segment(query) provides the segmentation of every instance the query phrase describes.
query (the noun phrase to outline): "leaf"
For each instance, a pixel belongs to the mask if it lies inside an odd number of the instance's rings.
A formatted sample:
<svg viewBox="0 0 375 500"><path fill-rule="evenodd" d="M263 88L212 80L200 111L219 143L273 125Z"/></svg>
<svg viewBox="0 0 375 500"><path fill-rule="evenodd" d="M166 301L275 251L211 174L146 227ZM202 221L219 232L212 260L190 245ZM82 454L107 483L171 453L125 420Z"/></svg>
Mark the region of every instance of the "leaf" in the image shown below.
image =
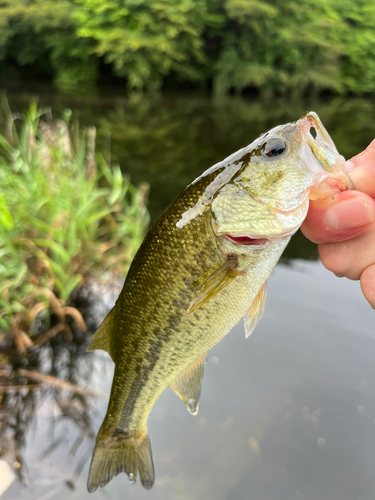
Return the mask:
<svg viewBox="0 0 375 500"><path fill-rule="evenodd" d="M62 265L66 265L69 261L71 257L69 253L63 246L51 240L44 239L38 238L30 238L30 240L38 246L41 247L45 247L50 249L54 252L55 256L59 257L61 260Z"/></svg>
<svg viewBox="0 0 375 500"><path fill-rule="evenodd" d="M0 192L0 225L3 227L8 231L12 230L14 227L13 220L11 215L9 211L5 200L3 195Z"/></svg>
<svg viewBox="0 0 375 500"><path fill-rule="evenodd" d="M63 294L61 298L66 301L79 284L82 283L83 279L82 275L77 275L67 280L65 284Z"/></svg>
<svg viewBox="0 0 375 500"><path fill-rule="evenodd" d="M101 210L97 213L92 215L86 219L86 224L90 225L91 224L98 221L98 220L102 219L111 213L110 209L109 208Z"/></svg>

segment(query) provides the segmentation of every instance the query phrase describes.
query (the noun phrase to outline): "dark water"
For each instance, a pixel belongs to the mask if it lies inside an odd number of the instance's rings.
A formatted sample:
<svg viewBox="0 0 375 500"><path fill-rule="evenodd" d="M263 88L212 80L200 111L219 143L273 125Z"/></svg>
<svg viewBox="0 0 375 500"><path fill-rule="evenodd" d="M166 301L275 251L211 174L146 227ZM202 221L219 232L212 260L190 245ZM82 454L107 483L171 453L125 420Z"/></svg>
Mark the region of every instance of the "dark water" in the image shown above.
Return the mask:
<svg viewBox="0 0 375 500"><path fill-rule="evenodd" d="M155 487L147 493L139 484L131 486L123 473L104 488L91 495L86 492L86 481L94 437L105 412L107 401L60 390L7 395L2 405L3 416L8 411L8 427L3 427L0 445L8 438L8 458L22 473L24 484L16 480L4 494L3 499L46 500L96 498L164 500L246 500L373 500L375 488L375 351L374 313L363 299L358 283L337 279L315 261L316 249L301 236L295 236L287 252L287 261L277 266L270 279L266 309L263 319L251 337L245 341L242 323L209 353L198 417L192 417L170 389L166 390L153 409L148 423L156 471ZM336 99L324 102L249 101L237 99L214 102L204 96L178 95L129 101L120 96L106 95L74 98L55 95L48 88L40 94L40 104L52 106L57 116L66 106L78 112L82 123L95 123L104 148L107 144L110 131L112 159L119 162L135 183L146 180L151 184L150 208L153 220L182 188L208 167L254 139L258 134L277 124L296 119L309 109L317 111L341 151L347 158L361 150L375 137L374 106L373 101ZM86 338L77 336L72 346L62 338L56 338L38 352L25 368L42 370L93 390L109 394L113 364L104 353L84 354ZM30 96L9 93L12 110L23 110ZM96 305L91 313L99 316L105 312ZM11 448L12 440L19 446L16 451Z"/></svg>

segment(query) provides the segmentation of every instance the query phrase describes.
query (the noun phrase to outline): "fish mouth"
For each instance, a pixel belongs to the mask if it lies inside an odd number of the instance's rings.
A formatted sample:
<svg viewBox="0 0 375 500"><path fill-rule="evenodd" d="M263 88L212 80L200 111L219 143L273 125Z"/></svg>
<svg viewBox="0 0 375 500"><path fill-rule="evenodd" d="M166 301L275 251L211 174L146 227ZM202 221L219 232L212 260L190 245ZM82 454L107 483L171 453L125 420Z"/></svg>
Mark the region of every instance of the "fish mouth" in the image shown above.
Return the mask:
<svg viewBox="0 0 375 500"><path fill-rule="evenodd" d="M309 112L300 119L299 122L302 134L315 159L316 163L311 169L317 177L315 183L312 187L309 194L309 200L328 197L347 190L353 189L353 185L350 178L345 170L345 160L343 156L339 154L334 143L326 130L317 114L313 112Z"/></svg>
<svg viewBox="0 0 375 500"><path fill-rule="evenodd" d="M270 239L268 238L257 237L255 238L249 235L242 234L238 235L232 234L223 234L222 237L227 240L236 245L243 246L261 247L263 248L270 243Z"/></svg>
<svg viewBox="0 0 375 500"><path fill-rule="evenodd" d="M288 238L294 234L298 228L298 227L290 231L286 231L282 233L271 235L260 236L245 232L237 233L224 233L219 236L235 245L240 246L245 246L254 247L254 249L262 249L266 247L272 243L272 241Z"/></svg>
<svg viewBox="0 0 375 500"><path fill-rule="evenodd" d="M338 155L337 149L333 141L325 128L322 123L318 115L314 112L308 112L302 117L297 121L300 123L301 131L305 136L309 145L315 153L317 145L323 146L325 150ZM330 172L331 168L329 163L323 162L323 167ZM317 155L322 159L321 153ZM325 161L329 158L324 158Z"/></svg>

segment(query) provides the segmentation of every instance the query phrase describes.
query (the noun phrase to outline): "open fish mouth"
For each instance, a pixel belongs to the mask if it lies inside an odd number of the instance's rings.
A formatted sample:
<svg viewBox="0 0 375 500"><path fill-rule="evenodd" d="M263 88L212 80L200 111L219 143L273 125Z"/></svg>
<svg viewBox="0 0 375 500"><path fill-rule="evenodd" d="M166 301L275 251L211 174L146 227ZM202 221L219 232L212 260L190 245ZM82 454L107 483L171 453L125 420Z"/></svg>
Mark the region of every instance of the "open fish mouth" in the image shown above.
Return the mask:
<svg viewBox="0 0 375 500"><path fill-rule="evenodd" d="M270 240L269 238L255 238L251 236L247 235L241 235L225 234L221 236L228 240L232 243L236 245L247 246L261 247L263 248L267 245L269 244Z"/></svg>
<svg viewBox="0 0 375 500"><path fill-rule="evenodd" d="M349 189L353 189L353 185L345 170L345 159L338 152L334 143L316 113L310 111L298 121L304 138L317 162L321 168L311 168L315 171L317 179L309 194L309 199L313 200L318 198L322 198L336 194Z"/></svg>
<svg viewBox="0 0 375 500"><path fill-rule="evenodd" d="M255 248L253 249L262 249L272 243L272 241L277 240L289 238L291 235L295 233L298 227L291 230L287 231L278 234L261 236L243 232L239 233L224 233L220 237L229 241L233 244L240 246L250 246Z"/></svg>

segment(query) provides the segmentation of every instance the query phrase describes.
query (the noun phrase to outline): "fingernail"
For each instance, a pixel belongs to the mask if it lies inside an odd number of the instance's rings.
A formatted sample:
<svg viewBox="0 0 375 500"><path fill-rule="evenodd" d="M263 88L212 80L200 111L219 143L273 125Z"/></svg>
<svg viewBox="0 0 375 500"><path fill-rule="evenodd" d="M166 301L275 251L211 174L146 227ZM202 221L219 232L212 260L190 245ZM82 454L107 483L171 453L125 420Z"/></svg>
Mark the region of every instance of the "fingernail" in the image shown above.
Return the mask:
<svg viewBox="0 0 375 500"><path fill-rule="evenodd" d="M346 161L345 165L345 169L347 173L349 173L351 172L356 168L354 162L350 160L348 161Z"/></svg>
<svg viewBox="0 0 375 500"><path fill-rule="evenodd" d="M360 227L374 222L374 215L372 209L363 198L356 197L352 197L334 204L327 210L325 217L325 223L331 228L335 230L346 230Z"/></svg>

